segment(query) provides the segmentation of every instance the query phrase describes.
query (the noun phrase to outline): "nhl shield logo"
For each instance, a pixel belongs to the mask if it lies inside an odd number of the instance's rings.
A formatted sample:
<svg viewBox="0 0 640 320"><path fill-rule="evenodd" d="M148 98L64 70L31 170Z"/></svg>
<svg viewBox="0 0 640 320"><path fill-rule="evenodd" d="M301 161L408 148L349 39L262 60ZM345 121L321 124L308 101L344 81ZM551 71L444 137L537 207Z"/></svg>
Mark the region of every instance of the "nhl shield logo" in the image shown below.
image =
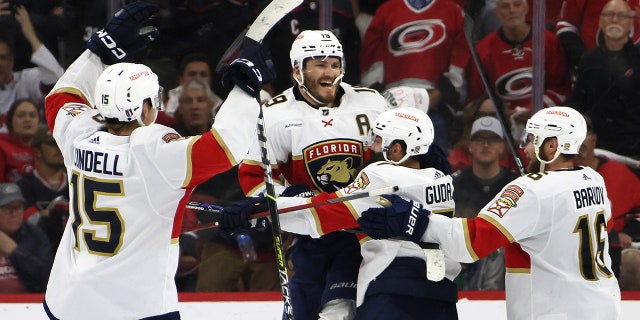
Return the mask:
<svg viewBox="0 0 640 320"><path fill-rule="evenodd" d="M348 185L352 182L356 175L357 168L363 163L363 147L360 141L348 139L342 139L338 140L326 140L307 147L303 149L304 162L308 173L315 186L320 190L327 192L333 192Z"/></svg>

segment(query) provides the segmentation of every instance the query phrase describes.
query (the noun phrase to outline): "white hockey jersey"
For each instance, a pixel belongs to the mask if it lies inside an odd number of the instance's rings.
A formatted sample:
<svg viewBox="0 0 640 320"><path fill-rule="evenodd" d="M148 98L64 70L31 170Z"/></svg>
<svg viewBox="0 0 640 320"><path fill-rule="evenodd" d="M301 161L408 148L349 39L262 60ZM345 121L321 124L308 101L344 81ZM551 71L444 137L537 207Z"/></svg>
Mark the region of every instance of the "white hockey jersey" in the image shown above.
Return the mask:
<svg viewBox="0 0 640 320"><path fill-rule="evenodd" d="M233 123L219 126L200 136L182 138L171 128L155 124L135 129L130 136L115 136L103 130L102 119L97 111L87 106L91 88L102 68L97 57L85 52L61 79L53 93L47 97L47 117L53 126L53 135L62 152L69 179L70 193L70 216L57 252L45 296L46 303L53 316L62 319L140 319L179 311L174 276L177 268L179 252L178 242L184 208L193 188L218 173L230 169L238 157L248 149L248 136ZM240 91L244 98L232 97L235 93L230 94L231 101L247 103L228 107L235 110L236 120L255 123L255 119L244 119L239 116L245 111L257 115L258 107L256 100ZM235 146L236 150L228 148L227 144Z"/></svg>
<svg viewBox="0 0 640 320"><path fill-rule="evenodd" d="M281 197L276 200L279 209L309 203L321 203L328 200L360 192L393 186L399 187L396 194L404 198L420 202L434 214L445 214L452 215L454 208L452 178L433 168L423 169L414 169L396 165L386 162L376 162L365 167L351 184L332 194L323 193L311 198ZM362 212L372 207L380 207L375 197L365 197L344 202L286 213L280 215L280 223L283 230L315 237L341 229L358 228L357 220ZM390 265L395 257L417 257L424 260L425 256L419 245L410 241L394 240L375 240L360 234L363 260L359 272L357 290L357 305L361 305L370 282ZM452 281L460 270L459 264L449 260L447 264L447 276Z"/></svg>
<svg viewBox="0 0 640 320"><path fill-rule="evenodd" d="M514 320L537 319L618 319L620 312L620 293L617 281L612 272L606 226L611 217L611 207L602 177L590 168L578 168L531 174L518 178L508 185L488 204L481 210L477 218L470 220L458 218L451 219L433 216L422 240L440 243L445 255L460 262L471 262L487 255L501 247L505 248L507 317Z"/></svg>
<svg viewBox="0 0 640 320"><path fill-rule="evenodd" d="M377 116L388 109L385 99L374 90L368 88L354 87L341 82L339 92L339 106L331 108L325 107L315 108L308 104L300 95L297 88L292 88L273 98L263 106L264 110L265 133L268 139L269 155L273 167L274 181L278 184L276 193L282 190L285 180L291 184L305 184L317 190L333 192L349 184L355 176L356 169L362 165L366 152L364 142L368 137L369 131L375 124ZM239 179L245 194L253 195L264 190L264 175L261 159L261 148L256 140L239 169Z"/></svg>

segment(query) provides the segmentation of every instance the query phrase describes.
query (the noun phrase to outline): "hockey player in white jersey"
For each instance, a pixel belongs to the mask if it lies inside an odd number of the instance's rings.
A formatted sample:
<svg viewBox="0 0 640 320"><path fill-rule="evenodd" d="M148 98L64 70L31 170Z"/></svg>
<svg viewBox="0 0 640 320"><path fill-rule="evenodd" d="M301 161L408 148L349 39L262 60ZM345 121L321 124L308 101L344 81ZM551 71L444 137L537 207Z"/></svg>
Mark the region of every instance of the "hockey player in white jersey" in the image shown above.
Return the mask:
<svg viewBox="0 0 640 320"><path fill-rule="evenodd" d="M264 105L264 130L268 143L270 160L272 164L276 195L284 190L285 180L291 184L303 184L314 190L333 192L352 183L356 168L362 165L368 155L363 144L377 116L388 108L384 98L376 91L368 88L354 87L341 81L344 74L342 46L332 32L323 30L306 30L300 33L292 45L290 54L295 85L276 96ZM289 283L294 318L299 319L323 319L352 319L355 308L357 273L361 259L358 241L353 234L334 233L314 240L307 236L296 236L295 244L289 251L294 271ZM239 180L244 193L250 197L264 191L264 172L261 159L262 155L260 145L257 140L239 167Z"/></svg>
<svg viewBox="0 0 640 320"><path fill-rule="evenodd" d="M617 281L610 268L611 262L608 252L607 224L611 217L611 207L602 177L589 167L574 166L574 159L586 135L586 124L579 112L567 107L552 107L541 110L528 120L525 131L525 150L532 160L528 168L530 173L511 182L473 219L457 218L449 219L439 215L417 215L428 227L420 240L439 242L446 256L461 262L473 262L505 246L507 318L516 320L537 319L618 319L620 314L620 293ZM399 205L404 201L398 198L394 205L385 209L373 208L363 213L360 224L367 232L374 232L381 238L398 236L393 220L413 214Z"/></svg>
<svg viewBox="0 0 640 320"><path fill-rule="evenodd" d="M180 319L174 276L178 265L178 241L185 204L195 186L235 165L244 155L253 136L247 126L254 127L259 109L256 98L237 88L248 83L237 84L221 109L222 115L210 131L200 136L181 137L173 129L154 123L162 98L157 76L145 65L125 62L154 39L158 32L141 26L158 8L150 3L136 2L126 6L100 31L89 42L88 49L68 68L46 100L46 115L56 141L62 152L69 176L70 196L70 216L57 252L45 296L44 308L50 319ZM240 73L247 72L249 85L261 87L261 83L250 80L254 70L242 62L233 62L229 70L234 70L233 81L243 82Z"/></svg>
<svg viewBox="0 0 640 320"><path fill-rule="evenodd" d="M444 259L432 245L427 258L419 245L408 240L418 240L421 234L401 239L374 240L362 234L356 234L360 241L363 260L360 267L357 284L357 310L355 319L425 319L425 308L430 315L429 319L456 320L457 287L452 281L460 270L459 262L448 261L446 277ZM385 160L371 163L359 172L352 183L332 193L324 192L310 198L295 197L277 197L277 204L279 208L322 203L342 197L391 186L400 186L397 195L409 200L418 208L426 208L432 212L452 216L454 209L452 177L431 166L433 153L428 153L434 137L433 124L425 113L415 108L402 107L384 112L377 117L373 130L375 138L372 148ZM358 228L357 219L361 212L372 206L380 206L374 197L369 197L280 214L280 223L283 230L316 238L344 229ZM246 220L247 216L254 208L250 201L248 210L238 210L237 205L232 212L227 211L223 216L221 223L223 230L249 226ZM413 228L407 220L404 230Z"/></svg>

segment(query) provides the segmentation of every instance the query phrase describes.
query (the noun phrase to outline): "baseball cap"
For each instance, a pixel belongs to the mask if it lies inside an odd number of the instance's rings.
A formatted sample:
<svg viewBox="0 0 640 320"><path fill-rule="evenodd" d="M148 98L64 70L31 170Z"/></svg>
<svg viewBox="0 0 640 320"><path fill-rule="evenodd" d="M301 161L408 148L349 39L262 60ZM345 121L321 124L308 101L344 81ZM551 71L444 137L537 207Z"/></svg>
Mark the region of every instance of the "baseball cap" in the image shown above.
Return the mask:
<svg viewBox="0 0 640 320"><path fill-rule="evenodd" d="M20 189L17 184L13 183L0 183L0 206L6 205L16 200L20 200L24 203L25 201L23 197Z"/></svg>
<svg viewBox="0 0 640 320"><path fill-rule="evenodd" d="M489 116L485 116L477 119L473 122L471 132L471 136L480 131L489 131L497 134L500 138L504 138L503 130L501 125L497 118Z"/></svg>
<svg viewBox="0 0 640 320"><path fill-rule="evenodd" d="M55 140L51 134L47 125L43 124L40 124L33 138L32 143L32 147L38 147L43 144L56 144Z"/></svg>

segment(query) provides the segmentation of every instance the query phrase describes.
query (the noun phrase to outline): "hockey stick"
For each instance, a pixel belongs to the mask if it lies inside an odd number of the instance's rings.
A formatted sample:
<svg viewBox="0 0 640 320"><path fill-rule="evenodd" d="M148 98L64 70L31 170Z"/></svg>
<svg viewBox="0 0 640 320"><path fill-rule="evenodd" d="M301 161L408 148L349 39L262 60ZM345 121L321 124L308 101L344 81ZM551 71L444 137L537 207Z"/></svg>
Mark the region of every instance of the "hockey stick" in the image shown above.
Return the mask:
<svg viewBox="0 0 640 320"><path fill-rule="evenodd" d="M370 191L354 193L342 197L329 199L323 202L309 203L278 209L278 214L290 212L299 210L319 207L342 202L369 197L377 196L394 193L400 189L398 186L394 186L375 189ZM194 201L187 202L186 208L199 211L210 212L212 222L202 224L193 229L192 229L187 232L196 232L202 230L218 227L218 223L224 211L223 207L217 205L202 203ZM249 217L252 228L266 228L266 222L260 218L268 216L270 212L262 212L253 214ZM385 205L385 199L381 197L377 202L384 206L389 206L390 204ZM353 229L346 229L342 231L348 231Z"/></svg>
<svg viewBox="0 0 640 320"><path fill-rule="evenodd" d="M293 320L293 309L289 287L287 264L285 259L281 231L275 198L275 191L272 176L271 166L268 153L267 140L265 133L265 125L262 105L260 105L257 127L258 127L258 137L261 150L267 197L268 199L269 215L271 219L272 233L274 240L274 246L276 254L279 277L284 305L284 314L288 320ZM268 31L289 12L301 4L303 0L274 0L264 9L256 19L247 32L246 37L258 42L262 42Z"/></svg>
<svg viewBox="0 0 640 320"><path fill-rule="evenodd" d="M391 187L387 187L375 189L369 191L354 193L341 197L329 199L325 201L316 203L308 203L300 205L283 208L277 210L278 214L290 212L305 209L318 207L342 202L385 194L389 194L397 191L401 188L397 186L393 186ZM224 211L222 206L221 206L193 201L189 201L186 206L186 208L199 211L205 211L211 213L213 217L213 220L218 221L220 216ZM267 212L262 213L257 213L250 216L251 220L252 219L268 216Z"/></svg>
<svg viewBox="0 0 640 320"><path fill-rule="evenodd" d="M263 110L261 103L260 105L257 125L258 129L258 138L262 155L268 207L271 220L272 232L279 276L284 305L284 315L287 320L294 320L293 309L289 287L288 273L286 261L284 255L284 249L275 198L275 192L273 183L271 166L267 149L267 139L265 134ZM274 0L263 10L249 28L246 34L247 39L261 43L270 29L287 14L302 3L302 0Z"/></svg>
<svg viewBox="0 0 640 320"><path fill-rule="evenodd" d="M501 100L496 97L490 84L487 76L474 44L473 37L474 22L470 15L465 12L464 19L464 32L472 58L476 66L477 70L484 85L488 96L494 105L497 119L500 121L507 144L517 165L521 175L524 175L526 172L512 136L508 129L507 124L502 113L504 108Z"/></svg>

